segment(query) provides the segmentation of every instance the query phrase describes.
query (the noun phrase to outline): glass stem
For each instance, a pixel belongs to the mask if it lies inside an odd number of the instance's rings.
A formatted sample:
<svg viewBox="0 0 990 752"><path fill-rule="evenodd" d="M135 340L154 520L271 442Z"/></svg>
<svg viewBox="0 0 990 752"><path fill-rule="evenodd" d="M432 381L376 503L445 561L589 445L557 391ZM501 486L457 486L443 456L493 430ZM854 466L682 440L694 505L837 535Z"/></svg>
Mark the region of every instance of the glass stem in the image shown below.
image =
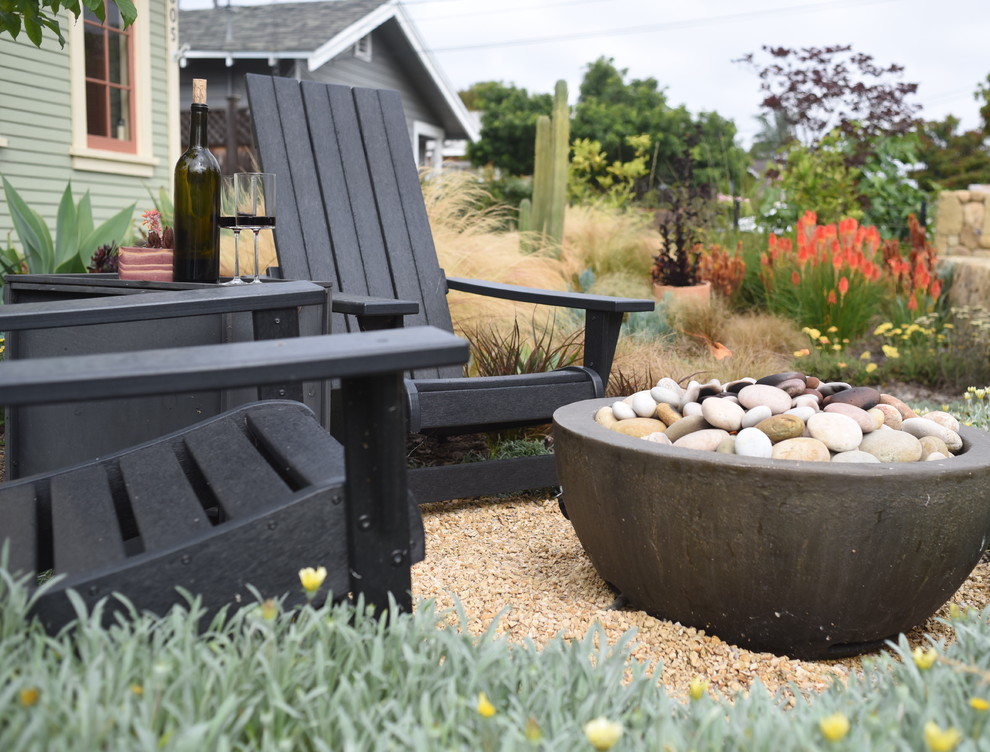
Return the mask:
<svg viewBox="0 0 990 752"><path fill-rule="evenodd" d="M255 271L254 282L259 283L261 282L260 277L259 259L258 236L260 231L256 229L253 231L254 235L254 265Z"/></svg>
<svg viewBox="0 0 990 752"><path fill-rule="evenodd" d="M233 279L236 280L240 278L239 267L239 230L234 228L233 232L235 237L235 245L234 266Z"/></svg>

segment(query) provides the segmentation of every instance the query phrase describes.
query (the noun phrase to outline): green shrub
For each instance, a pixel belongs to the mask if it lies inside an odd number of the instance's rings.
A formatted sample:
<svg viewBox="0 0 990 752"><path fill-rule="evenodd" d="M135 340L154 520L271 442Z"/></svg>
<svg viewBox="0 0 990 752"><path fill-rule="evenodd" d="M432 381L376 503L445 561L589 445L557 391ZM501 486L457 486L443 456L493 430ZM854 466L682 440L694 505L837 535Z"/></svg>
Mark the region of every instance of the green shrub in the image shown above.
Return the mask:
<svg viewBox="0 0 990 752"><path fill-rule="evenodd" d="M599 726L621 732L612 750L775 750L972 750L985 748L984 731L990 709L987 664L990 659L990 611L954 614L955 643L912 651L903 636L888 653L864 660L862 670L816 694L789 689L772 696L759 683L728 700L708 694L702 682L692 687L692 699L681 701L666 694L661 668L652 673L630 659L631 632L610 647L602 629L593 627L580 641L557 638L540 650L531 643L511 644L491 630L479 637L465 632L465 615L437 614L427 602L413 614L377 619L346 606L285 612L272 601L247 606L226 618L216 618L201 635L193 627L200 607L176 608L161 619L140 615L104 630L96 613L81 620L74 631L50 638L24 617L30 601L22 584L0 569L0 707L0 748L13 752L32 749L227 750L592 750L585 726L594 719L606 719Z"/></svg>

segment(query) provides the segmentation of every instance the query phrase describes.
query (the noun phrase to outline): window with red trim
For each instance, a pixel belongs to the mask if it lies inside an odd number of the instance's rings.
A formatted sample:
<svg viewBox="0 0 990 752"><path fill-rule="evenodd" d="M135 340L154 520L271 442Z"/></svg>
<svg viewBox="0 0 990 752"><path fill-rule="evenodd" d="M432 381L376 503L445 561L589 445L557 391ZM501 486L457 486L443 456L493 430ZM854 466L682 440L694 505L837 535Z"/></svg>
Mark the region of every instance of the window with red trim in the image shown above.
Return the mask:
<svg viewBox="0 0 990 752"><path fill-rule="evenodd" d="M134 92L133 25L125 30L117 5L105 1L106 19L104 23L88 8L84 9L85 72L88 147L135 153L136 149L134 106Z"/></svg>

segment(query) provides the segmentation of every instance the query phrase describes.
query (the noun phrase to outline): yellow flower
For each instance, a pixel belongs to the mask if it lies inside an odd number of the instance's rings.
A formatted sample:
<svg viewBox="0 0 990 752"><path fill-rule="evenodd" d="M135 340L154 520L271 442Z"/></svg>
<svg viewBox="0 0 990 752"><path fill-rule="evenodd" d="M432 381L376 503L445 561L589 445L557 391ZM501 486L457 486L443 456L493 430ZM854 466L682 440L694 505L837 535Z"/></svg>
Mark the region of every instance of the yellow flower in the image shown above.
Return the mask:
<svg viewBox="0 0 990 752"><path fill-rule="evenodd" d="M700 677L695 677L689 684L689 694L692 700L700 700L707 692L710 685L708 681Z"/></svg>
<svg viewBox="0 0 990 752"><path fill-rule="evenodd" d="M878 367L876 363L871 362L865 366L865 369L866 373L871 373L876 370L877 370Z"/></svg>
<svg viewBox="0 0 990 752"><path fill-rule="evenodd" d="M600 752L611 749L622 735L623 729L620 723L611 721L603 717L599 717L583 725L583 729L586 737L593 747Z"/></svg>
<svg viewBox="0 0 990 752"><path fill-rule="evenodd" d="M840 368L844 369L847 367L847 363L843 362L838 362L837 365Z"/></svg>
<svg viewBox="0 0 990 752"><path fill-rule="evenodd" d="M804 357L810 355L810 351L807 347L793 352L793 356L797 358Z"/></svg>
<svg viewBox="0 0 990 752"><path fill-rule="evenodd" d="M488 698L485 692L481 692L478 696L476 707L477 712L484 718L489 718L495 715L496 711L494 706Z"/></svg>
<svg viewBox="0 0 990 752"><path fill-rule="evenodd" d="M802 331L806 333L810 338L814 340L818 340L822 336L821 331L815 328L805 327Z"/></svg>
<svg viewBox="0 0 990 752"><path fill-rule="evenodd" d="M842 713L836 713L823 718L819 722L819 728L822 734L828 741L835 742L840 740L845 737L848 732L850 727L850 723L847 717Z"/></svg>
<svg viewBox="0 0 990 752"><path fill-rule="evenodd" d="M260 616L265 620L270 621L274 620L278 614L278 607L276 603L273 599L267 599L259 606ZM322 579L320 581L322 584Z"/></svg>
<svg viewBox="0 0 990 752"><path fill-rule="evenodd" d="M832 349L835 351L841 351L842 349L842 345L838 343L836 343L832 345Z"/></svg>
<svg viewBox="0 0 990 752"><path fill-rule="evenodd" d="M303 588L310 593L317 591L323 583L327 575L326 567L321 566L315 569L311 567L302 568L299 572L299 578Z"/></svg>
<svg viewBox="0 0 990 752"><path fill-rule="evenodd" d="M926 746L932 752L951 752L960 742L962 737L961 733L956 729L952 727L944 730L933 721L929 721L925 726L923 731L923 735Z"/></svg>
<svg viewBox="0 0 990 752"><path fill-rule="evenodd" d="M891 358L899 358L899 353L897 347L890 345L885 344L881 346L886 357Z"/></svg>
<svg viewBox="0 0 990 752"><path fill-rule="evenodd" d="M933 648L927 650L919 647L912 650L912 655L915 665L921 670L927 670L934 664L938 656L937 650Z"/></svg>
<svg viewBox="0 0 990 752"><path fill-rule="evenodd" d="M129 686L129 690L134 694L139 696L143 695L144 690L142 685L134 683Z"/></svg>
<svg viewBox="0 0 990 752"><path fill-rule="evenodd" d="M957 619L961 618L964 614L964 610L956 603L951 603L949 607L949 613L950 619Z"/></svg>
<svg viewBox="0 0 990 752"><path fill-rule="evenodd" d="M539 742L542 738L542 731L536 719L530 716L527 721L524 733L527 740L531 742Z"/></svg>
<svg viewBox="0 0 990 752"><path fill-rule="evenodd" d="M824 344L828 344L830 341L828 337L824 336L820 336L817 338L819 343Z"/></svg>
<svg viewBox="0 0 990 752"><path fill-rule="evenodd" d="M972 697L969 701L970 707L977 711L984 712L990 709L990 701L981 697Z"/></svg>
<svg viewBox="0 0 990 752"><path fill-rule="evenodd" d="M826 331L830 333L834 333L838 331L837 327L833 325L833 326L828 327Z"/></svg>
<svg viewBox="0 0 990 752"><path fill-rule="evenodd" d="M893 327L892 323L888 322L884 322L876 327L873 333L875 335L881 335Z"/></svg>
<svg viewBox="0 0 990 752"><path fill-rule="evenodd" d="M869 351L865 351L859 356L861 360L870 360L872 356L870 352Z"/></svg>
<svg viewBox="0 0 990 752"><path fill-rule="evenodd" d="M20 704L25 708L30 707L36 704L40 697L40 691L35 687L30 687L20 690L19 696Z"/></svg>

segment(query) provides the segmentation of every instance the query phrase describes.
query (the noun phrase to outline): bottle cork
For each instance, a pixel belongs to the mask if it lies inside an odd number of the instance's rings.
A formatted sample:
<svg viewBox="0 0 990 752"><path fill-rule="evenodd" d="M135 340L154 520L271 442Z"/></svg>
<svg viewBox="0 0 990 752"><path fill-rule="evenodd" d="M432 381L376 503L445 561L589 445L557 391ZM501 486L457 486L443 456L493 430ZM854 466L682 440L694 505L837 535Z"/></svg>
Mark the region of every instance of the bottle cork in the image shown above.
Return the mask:
<svg viewBox="0 0 990 752"><path fill-rule="evenodd" d="M206 79L193 79L193 84L192 103L207 104L206 93L206 86L207 82Z"/></svg>

